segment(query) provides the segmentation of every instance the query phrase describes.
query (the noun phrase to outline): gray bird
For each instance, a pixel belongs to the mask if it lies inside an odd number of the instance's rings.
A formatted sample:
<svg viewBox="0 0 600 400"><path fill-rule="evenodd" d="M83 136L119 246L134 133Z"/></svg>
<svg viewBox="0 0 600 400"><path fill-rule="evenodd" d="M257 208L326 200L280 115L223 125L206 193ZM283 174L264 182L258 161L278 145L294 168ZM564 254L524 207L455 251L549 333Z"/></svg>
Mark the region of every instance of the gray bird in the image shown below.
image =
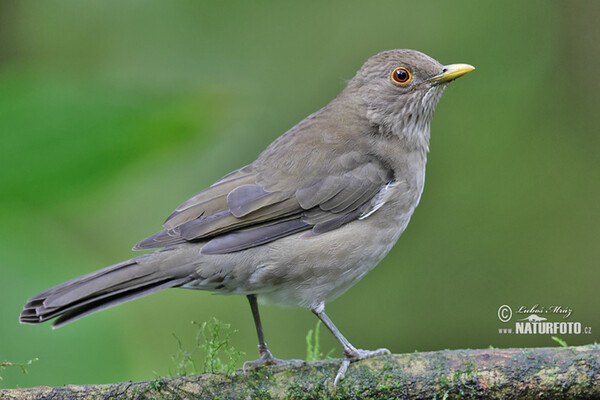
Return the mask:
<svg viewBox="0 0 600 400"><path fill-rule="evenodd" d="M338 297L361 279L385 257L405 229L419 201L423 189L432 115L447 83L475 69L467 64L443 65L423 53L407 49L385 51L370 58L349 82L344 90L328 104L296 125L272 143L254 162L227 175L181 204L167 219L162 230L135 245L134 250L159 249L52 287L31 298L20 315L20 323L37 324L57 317L52 326L57 327L89 314L168 288L185 288L248 296L258 335L260 359L245 363L245 368L287 362L273 357L265 342L258 309L257 301L310 309L334 335L343 348L343 361L333 384L339 383L351 362L388 353L387 348L370 351L357 349L344 337L324 312L325 303Z"/></svg>

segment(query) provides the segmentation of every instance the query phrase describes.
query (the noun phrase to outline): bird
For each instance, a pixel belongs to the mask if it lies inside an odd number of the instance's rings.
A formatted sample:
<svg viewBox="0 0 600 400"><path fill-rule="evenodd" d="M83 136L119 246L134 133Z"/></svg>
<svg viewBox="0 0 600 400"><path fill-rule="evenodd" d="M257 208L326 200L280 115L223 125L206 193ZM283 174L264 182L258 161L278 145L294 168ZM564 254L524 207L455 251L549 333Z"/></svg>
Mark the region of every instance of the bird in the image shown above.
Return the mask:
<svg viewBox="0 0 600 400"><path fill-rule="evenodd" d="M169 288L194 289L247 297L257 331L259 359L244 363L244 369L268 365L292 363L298 360L282 360L275 358L267 347L257 302L305 308L313 312L333 334L343 349L343 357L333 385L338 385L352 362L390 353L386 348L370 351L356 348L340 332L325 312L325 304L341 295L360 280L387 255L407 226L423 192L432 116L447 83L475 69L469 64L444 65L417 50L395 49L381 52L369 58L335 98L273 141L252 163L230 173L182 203L168 217L159 232L137 243L132 249L153 251L54 286L30 298L19 316L20 323L37 324L56 318L52 327L58 327L95 312Z"/></svg>

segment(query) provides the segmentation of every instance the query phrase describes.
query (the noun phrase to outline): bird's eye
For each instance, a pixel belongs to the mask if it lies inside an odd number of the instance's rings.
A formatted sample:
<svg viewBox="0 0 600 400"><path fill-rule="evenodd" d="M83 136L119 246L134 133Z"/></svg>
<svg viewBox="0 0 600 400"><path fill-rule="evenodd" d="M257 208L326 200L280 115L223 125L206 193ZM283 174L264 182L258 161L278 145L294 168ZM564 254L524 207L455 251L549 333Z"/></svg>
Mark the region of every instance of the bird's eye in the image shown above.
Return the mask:
<svg viewBox="0 0 600 400"><path fill-rule="evenodd" d="M395 83L400 84L405 84L409 82L411 80L412 76L409 71L405 68L401 67L395 69L392 73L390 77Z"/></svg>

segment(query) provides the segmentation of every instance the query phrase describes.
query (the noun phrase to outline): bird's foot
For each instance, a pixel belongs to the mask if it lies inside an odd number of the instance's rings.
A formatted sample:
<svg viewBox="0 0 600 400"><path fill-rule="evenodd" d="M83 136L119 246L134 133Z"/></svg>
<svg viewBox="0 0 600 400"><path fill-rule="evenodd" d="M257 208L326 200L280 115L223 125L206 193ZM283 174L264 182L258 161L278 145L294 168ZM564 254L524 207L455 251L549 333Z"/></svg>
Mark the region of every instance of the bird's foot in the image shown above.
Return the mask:
<svg viewBox="0 0 600 400"><path fill-rule="evenodd" d="M289 360L284 360L275 358L267 348L259 348L259 352L260 356L257 360L244 362L243 366L243 370L245 373L248 369L252 369L264 366L279 365L302 366L305 362L302 360L293 359Z"/></svg>
<svg viewBox="0 0 600 400"><path fill-rule="evenodd" d="M351 363L357 361L373 357L389 354L392 354L388 349L382 348L373 351L358 349L349 349L345 350L342 362L334 381L334 387L337 387L338 382L343 379L348 368Z"/></svg>

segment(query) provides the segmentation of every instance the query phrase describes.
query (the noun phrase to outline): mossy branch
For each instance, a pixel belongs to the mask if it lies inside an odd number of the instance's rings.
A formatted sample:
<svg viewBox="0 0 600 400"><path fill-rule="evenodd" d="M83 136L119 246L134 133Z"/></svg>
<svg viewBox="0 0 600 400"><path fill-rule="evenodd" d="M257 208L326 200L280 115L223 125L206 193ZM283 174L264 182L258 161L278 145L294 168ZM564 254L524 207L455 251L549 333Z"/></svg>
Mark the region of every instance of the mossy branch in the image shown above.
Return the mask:
<svg viewBox="0 0 600 400"><path fill-rule="evenodd" d="M303 367L265 367L245 373L240 371L233 377L215 373L142 382L129 382L106 385L93 385L0 390L0 398L5 400L46 398L59 399L177 399L185 398L210 399L306 399L321 398L344 399L384 399L395 398L418 399L537 399L541 398L564 399L600 399L600 347L595 345L577 347L459 350L392 355L366 360L352 364L340 385L334 390L332 383L339 366L339 360L307 362Z"/></svg>

